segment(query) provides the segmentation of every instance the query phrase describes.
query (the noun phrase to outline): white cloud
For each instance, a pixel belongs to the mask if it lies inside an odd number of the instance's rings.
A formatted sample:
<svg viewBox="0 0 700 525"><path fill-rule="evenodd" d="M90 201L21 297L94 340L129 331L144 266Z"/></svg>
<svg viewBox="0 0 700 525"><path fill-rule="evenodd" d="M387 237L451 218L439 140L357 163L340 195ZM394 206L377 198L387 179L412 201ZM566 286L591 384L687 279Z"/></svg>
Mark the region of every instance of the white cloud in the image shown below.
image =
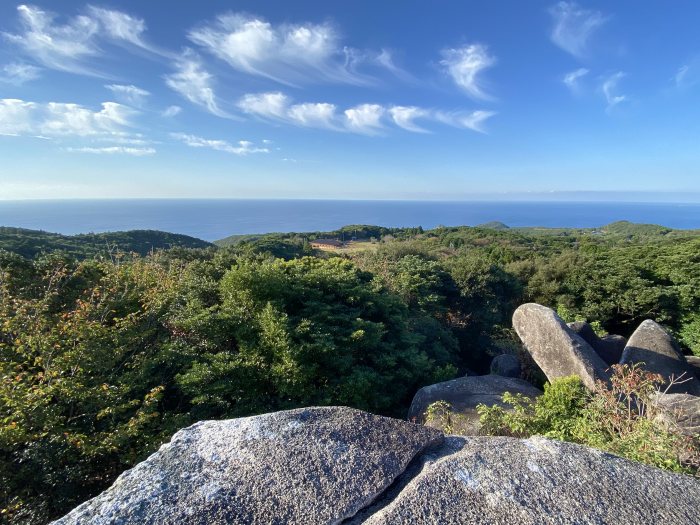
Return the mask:
<svg viewBox="0 0 700 525"><path fill-rule="evenodd" d="M140 148L120 146L111 146L109 147L70 147L64 148L64 151L81 153L100 154L109 154L107 155L119 154L135 156L147 156L155 154L156 150L150 147L144 148Z"/></svg>
<svg viewBox="0 0 700 525"><path fill-rule="evenodd" d="M430 112L422 108L411 106L396 106L389 108L389 113L395 124L403 129L414 132L426 132L428 131L415 124L415 120L421 118L425 118L430 116Z"/></svg>
<svg viewBox="0 0 700 525"><path fill-rule="evenodd" d="M127 42L139 47L150 49L141 36L146 31L146 25L144 20L140 19L119 11L111 10L89 6L89 11L94 18L99 21L106 35L113 39Z"/></svg>
<svg viewBox="0 0 700 525"><path fill-rule="evenodd" d="M568 73L563 77L563 83L574 93L578 92L579 88L579 79L585 76L589 73L589 70L585 68L580 68L576 70Z"/></svg>
<svg viewBox="0 0 700 525"><path fill-rule="evenodd" d="M204 107L211 113L218 116L226 118L231 118L231 116L219 107L212 85L213 79L212 75L205 70L197 56L190 51L187 51L175 62L176 72L165 77L166 84L172 89L194 104Z"/></svg>
<svg viewBox="0 0 700 525"><path fill-rule="evenodd" d="M336 105L328 103L305 103L291 106L288 111L289 118L300 125L311 127L335 129L337 116L336 113Z"/></svg>
<svg viewBox="0 0 700 525"><path fill-rule="evenodd" d="M84 74L95 74L95 72L83 65L82 61L87 58L97 56L99 52L95 40L99 30L99 25L97 21L87 16L79 16L72 18L66 25L58 25L54 23L55 15L34 6L20 5L17 8L23 31L18 34L2 33L5 38L19 47L28 55L48 68Z"/></svg>
<svg viewBox="0 0 700 525"><path fill-rule="evenodd" d="M483 124L490 118L498 114L493 111L479 110L469 112L444 112L440 111L435 113L435 119L445 124L456 127L469 129L481 133L486 133Z"/></svg>
<svg viewBox="0 0 700 525"><path fill-rule="evenodd" d="M17 10L22 30L17 33L2 33L5 39L14 44L28 56L48 68L67 72L97 76L107 76L87 63L103 54L100 42L127 43L154 53L168 56L147 43L142 36L147 28L143 20L119 11L89 6L85 13L69 18L64 24L56 23L56 15L33 5L18 5Z"/></svg>
<svg viewBox="0 0 700 525"><path fill-rule="evenodd" d="M237 71L268 78L287 85L294 85L317 81L327 81L360 84L367 83L370 79L359 74L351 68L355 62L347 57L355 54L353 49L341 45L338 33L331 25L306 23L294 25L286 24L275 26L263 19L239 14L220 15L215 22L198 27L189 33L190 40L226 62Z"/></svg>
<svg viewBox="0 0 700 525"><path fill-rule="evenodd" d="M496 64L496 58L488 52L488 48L484 45L480 44L473 44L458 48L446 49L442 51L443 60L440 63L456 84L474 99L491 100L493 97L486 93L480 83L481 73Z"/></svg>
<svg viewBox="0 0 700 525"><path fill-rule="evenodd" d="M608 18L598 11L582 9L574 1L560 1L549 10L555 22L550 37L554 44L574 56L580 58L586 55L589 40L592 34L606 22Z"/></svg>
<svg viewBox="0 0 700 525"><path fill-rule="evenodd" d="M287 96L280 92L266 92L268 93L248 94L244 95L238 102L238 106L243 112L267 118L286 120L288 112L289 100Z"/></svg>
<svg viewBox="0 0 700 525"><path fill-rule="evenodd" d="M39 78L41 69L31 65L15 62L4 65L0 70L0 82L10 83L16 85L21 85L25 83Z"/></svg>
<svg viewBox="0 0 700 525"><path fill-rule="evenodd" d="M682 86L687 75L689 70L689 66L688 65L684 65L679 68L674 77L674 80L677 86Z"/></svg>
<svg viewBox="0 0 700 525"><path fill-rule="evenodd" d="M361 104L344 112L348 129L361 133L368 134L374 134L381 130L383 126L381 121L386 111L383 106L376 104Z"/></svg>
<svg viewBox="0 0 700 525"><path fill-rule="evenodd" d="M51 102L47 103L41 103L29 102L17 99L0 99L0 135L39 135L51 137L73 136L82 137L123 133L125 129L132 125L131 118L136 114L134 110L114 102L104 102L100 110L95 111L76 104Z"/></svg>
<svg viewBox="0 0 700 525"><path fill-rule="evenodd" d="M166 108L166 109L162 111L161 116L165 117L166 118L171 118L176 116L181 113L182 109L180 106L175 105L171 105Z"/></svg>
<svg viewBox="0 0 700 525"><path fill-rule="evenodd" d="M627 100L627 96L616 94L619 81L626 76L624 72L618 72L604 79L601 88L607 103L607 110L611 110L615 106L620 103Z"/></svg>
<svg viewBox="0 0 700 525"><path fill-rule="evenodd" d="M269 149L264 147L257 147L253 142L242 140L235 145L223 140L217 140L207 139L193 135L182 133L170 133L171 137L182 142L191 147L200 148L206 148L242 156L257 153L269 153Z"/></svg>
<svg viewBox="0 0 700 525"><path fill-rule="evenodd" d="M133 106L140 107L144 104L145 100L150 94L149 92L133 85L127 85L111 84L104 87L108 89L122 102Z"/></svg>

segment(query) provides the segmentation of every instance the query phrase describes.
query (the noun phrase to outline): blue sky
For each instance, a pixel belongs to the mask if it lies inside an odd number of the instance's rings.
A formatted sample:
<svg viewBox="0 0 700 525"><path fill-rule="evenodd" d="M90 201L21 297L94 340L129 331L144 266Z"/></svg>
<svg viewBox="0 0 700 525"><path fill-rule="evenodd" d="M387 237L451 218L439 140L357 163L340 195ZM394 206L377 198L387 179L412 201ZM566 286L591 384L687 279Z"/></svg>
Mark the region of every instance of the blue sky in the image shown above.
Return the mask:
<svg viewBox="0 0 700 525"><path fill-rule="evenodd" d="M693 0L660 1L572 2L499 1L467 2L326 2L241 1L153 2L90 3L68 1L31 4L0 3L0 199L35 198L168 197L458 199L580 194L636 200L700 200L700 39L697 28L700 4Z"/></svg>

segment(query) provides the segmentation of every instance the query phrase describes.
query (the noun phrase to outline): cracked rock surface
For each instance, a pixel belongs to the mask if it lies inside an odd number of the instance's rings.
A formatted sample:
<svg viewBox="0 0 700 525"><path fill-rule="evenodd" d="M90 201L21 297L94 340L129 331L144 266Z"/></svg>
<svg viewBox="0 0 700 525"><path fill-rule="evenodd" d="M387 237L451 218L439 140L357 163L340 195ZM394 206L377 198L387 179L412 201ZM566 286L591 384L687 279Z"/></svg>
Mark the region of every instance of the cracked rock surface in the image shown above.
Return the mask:
<svg viewBox="0 0 700 525"><path fill-rule="evenodd" d="M446 437L434 429L342 407L300 409L232 420L202 422L178 432L168 444L116 480L113 486L54 523L63 525L74 524L297 524L424 524L447 523L492 524L602 524L671 523L679 525L699 523L700 483L691 477L666 472L582 446L540 438L520 439L497 437Z"/></svg>
<svg viewBox="0 0 700 525"><path fill-rule="evenodd" d="M276 523L336 523L353 516L389 487L417 454L427 447L441 443L444 439L441 433L433 429L344 407L326 407L293 410L251 417L220 421L204 421L180 431L157 452L119 477L109 489L75 509L54 524L129 525Z"/></svg>

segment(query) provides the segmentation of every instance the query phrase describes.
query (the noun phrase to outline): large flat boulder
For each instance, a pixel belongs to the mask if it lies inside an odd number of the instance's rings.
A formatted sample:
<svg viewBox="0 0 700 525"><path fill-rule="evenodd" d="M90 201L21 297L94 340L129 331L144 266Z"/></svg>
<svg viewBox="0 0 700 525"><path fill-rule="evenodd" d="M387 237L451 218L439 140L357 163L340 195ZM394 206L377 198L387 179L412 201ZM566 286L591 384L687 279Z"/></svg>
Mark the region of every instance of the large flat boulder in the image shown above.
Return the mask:
<svg viewBox="0 0 700 525"><path fill-rule="evenodd" d="M526 303L517 308L513 316L513 326L525 347L550 381L559 378L574 375L578 375L586 387L593 389L597 381L609 382L608 365L583 338L573 332L559 316L550 308L534 303Z"/></svg>
<svg viewBox="0 0 700 525"><path fill-rule="evenodd" d="M622 364L632 364L639 363L647 371L661 375L668 384L672 378L682 378L682 383L670 386L668 393L688 393L696 396L700 395L700 381L695 375L694 370L683 355L674 339L658 324L652 320L644 320L630 338L624 350L621 360Z"/></svg>
<svg viewBox="0 0 700 525"><path fill-rule="evenodd" d="M584 321L578 321L566 324L575 333L585 340L608 365L618 364L627 341L623 336L610 334L600 337L596 334L592 326L588 323Z"/></svg>
<svg viewBox="0 0 700 525"><path fill-rule="evenodd" d="M165 525L169 524L210 525L238 523L315 524L337 523L354 515L381 494L423 449L443 442L443 434L433 429L344 407L327 407L294 410L232 420L200 422L175 434L170 442L149 458L123 474L102 494L83 504L55 523L61 525L76 524Z"/></svg>
<svg viewBox="0 0 700 525"><path fill-rule="evenodd" d="M630 461L582 446L536 437L525 440L510 438L471 437L464 439L461 449L425 466L392 500L371 514L363 523L370 525L409 523L413 524L460 523L475 525L529 525L552 524L588 525L613 524L663 524L686 525L697 524L700 501L700 483L691 477L671 473Z"/></svg>
<svg viewBox="0 0 700 525"><path fill-rule="evenodd" d="M487 375L483 376L467 376L423 387L414 395L408 414L408 420L422 423L426 422L424 415L429 405L437 401L446 401L451 407L451 412L458 416L453 423L453 431L462 435L475 435L479 433L480 425L476 407L480 404L491 406L497 405L506 407L501 398L504 392L519 393L532 398L539 396L542 392L525 381L517 378L509 378L496 375Z"/></svg>

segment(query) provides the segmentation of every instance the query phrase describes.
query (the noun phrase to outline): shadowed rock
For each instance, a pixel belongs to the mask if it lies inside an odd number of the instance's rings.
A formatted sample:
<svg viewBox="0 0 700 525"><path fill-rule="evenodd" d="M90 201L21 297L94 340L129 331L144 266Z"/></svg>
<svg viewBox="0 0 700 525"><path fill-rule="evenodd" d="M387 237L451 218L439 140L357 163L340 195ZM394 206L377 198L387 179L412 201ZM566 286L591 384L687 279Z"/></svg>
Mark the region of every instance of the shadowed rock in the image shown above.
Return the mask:
<svg viewBox="0 0 700 525"><path fill-rule="evenodd" d="M662 327L652 320L644 320L631 336L626 346L621 359L621 363L626 364L641 363L643 368L653 373L660 374L668 384L671 378L678 378L682 376L684 383L672 385L668 393L688 393L696 396L700 394L700 382L695 376L693 368L689 365L674 340Z"/></svg>
<svg viewBox="0 0 700 525"><path fill-rule="evenodd" d="M568 327L574 332L584 339L608 365L618 364L627 341L623 336L617 335L608 335L601 337L597 335L590 324L584 321L576 321L578 322L568 323Z"/></svg>
<svg viewBox="0 0 700 525"><path fill-rule="evenodd" d="M155 454L120 476L108 490L75 509L55 524L127 525L166 524L211 525L237 523L336 523L353 516L380 495L424 448L441 443L444 437L437 430L344 407L327 407L294 410L231 420L201 422L179 432Z"/></svg>
<svg viewBox="0 0 700 525"><path fill-rule="evenodd" d="M517 356L510 354L502 354L493 358L490 367L490 373L504 377L519 378L521 373L521 365Z"/></svg>
<svg viewBox="0 0 700 525"><path fill-rule="evenodd" d="M692 355L694 356L686 356L686 359L688 363L692 368L697 378L700 379L700 357L696 356Z"/></svg>
<svg viewBox="0 0 700 525"><path fill-rule="evenodd" d="M539 396L542 392L525 381L520 379L503 377L494 375L463 377L421 388L415 395L411 404L408 414L408 421L424 422L424 414L429 405L437 401L445 401L450 404L454 413L459 414L459 428L453 429L462 435L477 435L480 427L479 418L476 408L478 404L508 406L502 403L501 397L505 392L520 393L532 398Z"/></svg>
<svg viewBox="0 0 700 525"><path fill-rule="evenodd" d="M513 316L513 326L528 351L550 381L562 377L578 375L587 388L593 389L597 380L609 382L608 366L605 362L584 339L572 331L560 317L550 308L534 303L526 303L517 308Z"/></svg>
<svg viewBox="0 0 700 525"><path fill-rule="evenodd" d="M691 436L700 436L700 397L687 394L657 394L655 399L656 407L662 409L659 417L662 421L677 429L682 433Z"/></svg>
<svg viewBox="0 0 700 525"><path fill-rule="evenodd" d="M461 450L426 466L393 500L364 521L365 525L460 523L475 525L604 524L663 524L686 525L697 524L700 484L691 477L663 471L582 446L536 437L525 440L506 438L471 437L464 440Z"/></svg>

